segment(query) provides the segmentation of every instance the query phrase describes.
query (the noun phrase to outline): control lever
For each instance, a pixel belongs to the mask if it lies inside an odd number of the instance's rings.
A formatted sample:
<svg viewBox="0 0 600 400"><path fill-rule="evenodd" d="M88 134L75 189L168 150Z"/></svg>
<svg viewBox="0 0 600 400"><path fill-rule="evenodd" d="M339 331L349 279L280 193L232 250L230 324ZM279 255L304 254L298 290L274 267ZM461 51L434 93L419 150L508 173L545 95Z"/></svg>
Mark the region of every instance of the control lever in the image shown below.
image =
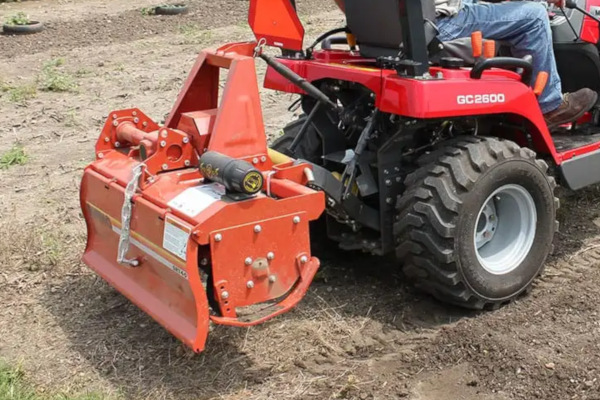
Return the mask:
<svg viewBox="0 0 600 400"><path fill-rule="evenodd" d="M578 0L566 0L565 5L566 8L578 10L580 12L589 17L595 21L600 24L600 19L587 11L578 6L577 1Z"/></svg>

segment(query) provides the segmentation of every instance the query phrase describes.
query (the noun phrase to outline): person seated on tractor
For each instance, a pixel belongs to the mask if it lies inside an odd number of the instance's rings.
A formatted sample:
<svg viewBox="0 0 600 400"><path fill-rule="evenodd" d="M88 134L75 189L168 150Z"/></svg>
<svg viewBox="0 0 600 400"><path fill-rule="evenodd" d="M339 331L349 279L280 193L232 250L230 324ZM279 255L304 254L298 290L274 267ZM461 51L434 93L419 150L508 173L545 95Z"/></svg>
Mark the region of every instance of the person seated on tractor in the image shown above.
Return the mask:
<svg viewBox="0 0 600 400"><path fill-rule="evenodd" d="M472 32L481 31L484 38L502 41L510 45L512 55L516 57L532 56L534 77L541 71L546 71L549 75L547 86L539 98L539 103L549 129L575 121L592 108L596 103L598 95L595 91L585 88L572 93L562 94L561 83L554 55L550 23L546 7L534 1L506 1L494 4L486 3L477 3L477 0L423 0L427 1L435 1L437 19L436 24L439 31L438 39L443 42L471 36ZM564 6L564 0L547 0L547 3ZM344 11L344 0L335 0L338 6Z"/></svg>

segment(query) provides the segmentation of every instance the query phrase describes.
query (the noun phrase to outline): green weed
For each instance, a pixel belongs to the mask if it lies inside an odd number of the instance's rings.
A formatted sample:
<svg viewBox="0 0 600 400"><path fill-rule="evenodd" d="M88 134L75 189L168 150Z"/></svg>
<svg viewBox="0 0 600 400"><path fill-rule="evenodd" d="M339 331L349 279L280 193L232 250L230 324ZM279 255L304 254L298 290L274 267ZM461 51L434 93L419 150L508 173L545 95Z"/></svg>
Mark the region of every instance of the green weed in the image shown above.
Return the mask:
<svg viewBox="0 0 600 400"><path fill-rule="evenodd" d="M59 69L66 61L62 58L58 58L45 62L43 65L41 73L38 79L41 90L55 92L75 92L78 86L73 77L69 74L59 70Z"/></svg>
<svg viewBox="0 0 600 400"><path fill-rule="evenodd" d="M24 149L21 144L15 143L13 147L4 153L0 157L0 169L7 169L12 166L17 165L24 165L28 161L28 157Z"/></svg>
<svg viewBox="0 0 600 400"><path fill-rule="evenodd" d="M5 23L8 25L28 25L31 21L28 15L23 12L18 12L17 14L11 15L6 18Z"/></svg>

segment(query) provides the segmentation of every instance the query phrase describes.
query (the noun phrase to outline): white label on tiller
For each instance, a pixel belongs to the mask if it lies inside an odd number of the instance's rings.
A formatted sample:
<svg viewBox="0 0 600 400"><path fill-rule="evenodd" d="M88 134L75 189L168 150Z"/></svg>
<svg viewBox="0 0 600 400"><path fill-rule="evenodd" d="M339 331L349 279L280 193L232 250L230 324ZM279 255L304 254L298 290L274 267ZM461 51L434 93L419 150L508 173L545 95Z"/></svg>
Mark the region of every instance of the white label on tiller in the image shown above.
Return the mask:
<svg viewBox="0 0 600 400"><path fill-rule="evenodd" d="M225 193L225 188L223 185L216 183L212 183L187 189L173 199L168 204L168 206L181 212L191 217L195 217L211 205L220 199Z"/></svg>
<svg viewBox="0 0 600 400"><path fill-rule="evenodd" d="M190 234L190 229L177 222L171 217L167 216L165 220L163 240L163 248L180 258L186 261L186 254L188 241Z"/></svg>

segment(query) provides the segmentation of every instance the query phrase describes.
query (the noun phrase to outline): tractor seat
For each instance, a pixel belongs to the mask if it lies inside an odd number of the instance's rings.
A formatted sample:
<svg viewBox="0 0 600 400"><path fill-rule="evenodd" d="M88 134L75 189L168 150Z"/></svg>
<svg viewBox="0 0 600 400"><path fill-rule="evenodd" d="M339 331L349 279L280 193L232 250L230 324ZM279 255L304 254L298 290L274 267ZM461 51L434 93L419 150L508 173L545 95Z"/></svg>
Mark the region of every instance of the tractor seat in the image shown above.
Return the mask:
<svg viewBox="0 0 600 400"><path fill-rule="evenodd" d="M472 66L475 62L472 52L471 41L470 37L458 39L442 43L444 48L440 51L437 36L438 32L434 22L436 21L435 2L430 0L345 0L345 10L348 26L357 39L361 55L368 58L391 57L397 57L400 52L406 53L409 48L409 56L416 62L437 64L444 57L461 58L467 66ZM420 7L413 4L420 2Z"/></svg>

